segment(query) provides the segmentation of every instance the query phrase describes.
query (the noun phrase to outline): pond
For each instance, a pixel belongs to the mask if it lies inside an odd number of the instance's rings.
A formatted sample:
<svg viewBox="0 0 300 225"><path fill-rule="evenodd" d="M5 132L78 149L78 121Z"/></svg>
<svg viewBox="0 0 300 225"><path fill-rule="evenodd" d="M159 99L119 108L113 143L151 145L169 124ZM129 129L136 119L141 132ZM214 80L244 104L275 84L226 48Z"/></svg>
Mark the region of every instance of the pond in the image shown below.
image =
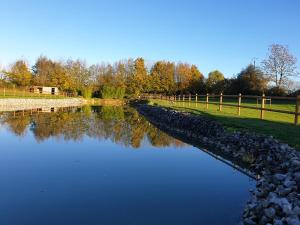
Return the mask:
<svg viewBox="0 0 300 225"><path fill-rule="evenodd" d="M239 223L246 201L250 198L249 190L254 188L254 180L197 148L185 143L166 134L152 125L132 108L112 107L93 107L88 106L81 108L54 109L44 112L35 111L17 112L0 112L0 200L0 225L7 225L154 225L230 225Z"/></svg>

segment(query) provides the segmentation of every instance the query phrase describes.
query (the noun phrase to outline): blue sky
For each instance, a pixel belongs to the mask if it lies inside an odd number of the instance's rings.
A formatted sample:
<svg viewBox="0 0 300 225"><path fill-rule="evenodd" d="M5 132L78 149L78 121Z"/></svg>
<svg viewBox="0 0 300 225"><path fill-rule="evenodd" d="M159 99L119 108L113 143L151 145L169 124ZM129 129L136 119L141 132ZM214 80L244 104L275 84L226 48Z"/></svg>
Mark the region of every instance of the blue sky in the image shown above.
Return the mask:
<svg viewBox="0 0 300 225"><path fill-rule="evenodd" d="M288 45L292 53L300 60L300 1L296 0L202 0L194 1L184 0L178 1L174 0L122 1L111 0L101 1L60 1L56 0L48 1L30 1L0 0L1 5L0 20L0 64L5 65L19 58L26 58L32 65L38 56L42 54L54 59L77 58L85 59L90 64L103 61L112 62L120 59L142 57L151 62L163 59L173 61L189 62L198 66L201 71L205 74L215 69L219 69L228 77L236 74L254 58L259 62L266 57L268 46L273 43Z"/></svg>

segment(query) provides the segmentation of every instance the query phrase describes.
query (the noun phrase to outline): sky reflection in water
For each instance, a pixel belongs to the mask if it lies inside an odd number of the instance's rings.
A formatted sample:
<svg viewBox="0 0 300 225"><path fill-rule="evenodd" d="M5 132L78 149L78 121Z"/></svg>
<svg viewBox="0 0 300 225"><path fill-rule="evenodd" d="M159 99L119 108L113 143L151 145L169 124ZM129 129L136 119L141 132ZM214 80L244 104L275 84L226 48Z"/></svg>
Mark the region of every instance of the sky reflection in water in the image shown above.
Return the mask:
<svg viewBox="0 0 300 225"><path fill-rule="evenodd" d="M60 110L54 113L42 113L22 116L5 113L0 113L0 176L1 180L0 191L0 225L7 225L116 225L120 224L141 225L202 225L238 224L244 205L249 197L249 191L255 184L249 178L198 149L173 138L154 127L133 109L114 107L85 107L80 109Z"/></svg>

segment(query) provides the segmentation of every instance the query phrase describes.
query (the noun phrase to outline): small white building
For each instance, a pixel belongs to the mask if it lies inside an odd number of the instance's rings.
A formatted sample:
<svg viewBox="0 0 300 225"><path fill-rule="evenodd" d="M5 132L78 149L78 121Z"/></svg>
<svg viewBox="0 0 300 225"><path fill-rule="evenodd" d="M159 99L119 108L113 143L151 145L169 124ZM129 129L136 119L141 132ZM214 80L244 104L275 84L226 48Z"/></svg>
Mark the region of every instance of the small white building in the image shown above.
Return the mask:
<svg viewBox="0 0 300 225"><path fill-rule="evenodd" d="M59 91L57 87L50 87L38 86L34 86L30 88L30 92L34 93L54 95L58 95L59 93Z"/></svg>

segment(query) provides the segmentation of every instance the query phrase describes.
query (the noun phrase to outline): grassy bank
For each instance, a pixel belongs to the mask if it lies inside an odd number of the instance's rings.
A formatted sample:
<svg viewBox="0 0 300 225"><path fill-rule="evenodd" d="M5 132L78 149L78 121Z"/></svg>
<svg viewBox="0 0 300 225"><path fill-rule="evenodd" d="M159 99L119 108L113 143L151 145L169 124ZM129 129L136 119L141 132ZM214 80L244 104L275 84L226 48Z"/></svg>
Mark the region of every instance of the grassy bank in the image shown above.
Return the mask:
<svg viewBox="0 0 300 225"><path fill-rule="evenodd" d="M244 130L258 133L262 134L271 135L279 140L289 144L294 147L300 150L300 125L295 126L293 123L293 115L284 114L272 112L265 112L265 120L259 120L260 111L252 109L241 109L241 114L242 115L238 116L236 107L223 106L221 113L219 110L219 106L215 105L209 105L208 109L206 109L206 105L203 103L197 103L179 102L171 103L165 100L151 100L150 104L156 104L160 106L173 108L182 111L190 112L204 116L210 117L222 123L227 129L231 131L236 130ZM287 110L291 110L294 106L288 103L282 103L274 104L270 107L278 109ZM257 103L251 102L246 103L252 105Z"/></svg>
<svg viewBox="0 0 300 225"><path fill-rule="evenodd" d="M12 96L0 96L0 99L63 99L68 98L70 97L66 97L58 95L30 95L32 96L28 95L22 96L23 95L18 96L14 96L10 95Z"/></svg>

